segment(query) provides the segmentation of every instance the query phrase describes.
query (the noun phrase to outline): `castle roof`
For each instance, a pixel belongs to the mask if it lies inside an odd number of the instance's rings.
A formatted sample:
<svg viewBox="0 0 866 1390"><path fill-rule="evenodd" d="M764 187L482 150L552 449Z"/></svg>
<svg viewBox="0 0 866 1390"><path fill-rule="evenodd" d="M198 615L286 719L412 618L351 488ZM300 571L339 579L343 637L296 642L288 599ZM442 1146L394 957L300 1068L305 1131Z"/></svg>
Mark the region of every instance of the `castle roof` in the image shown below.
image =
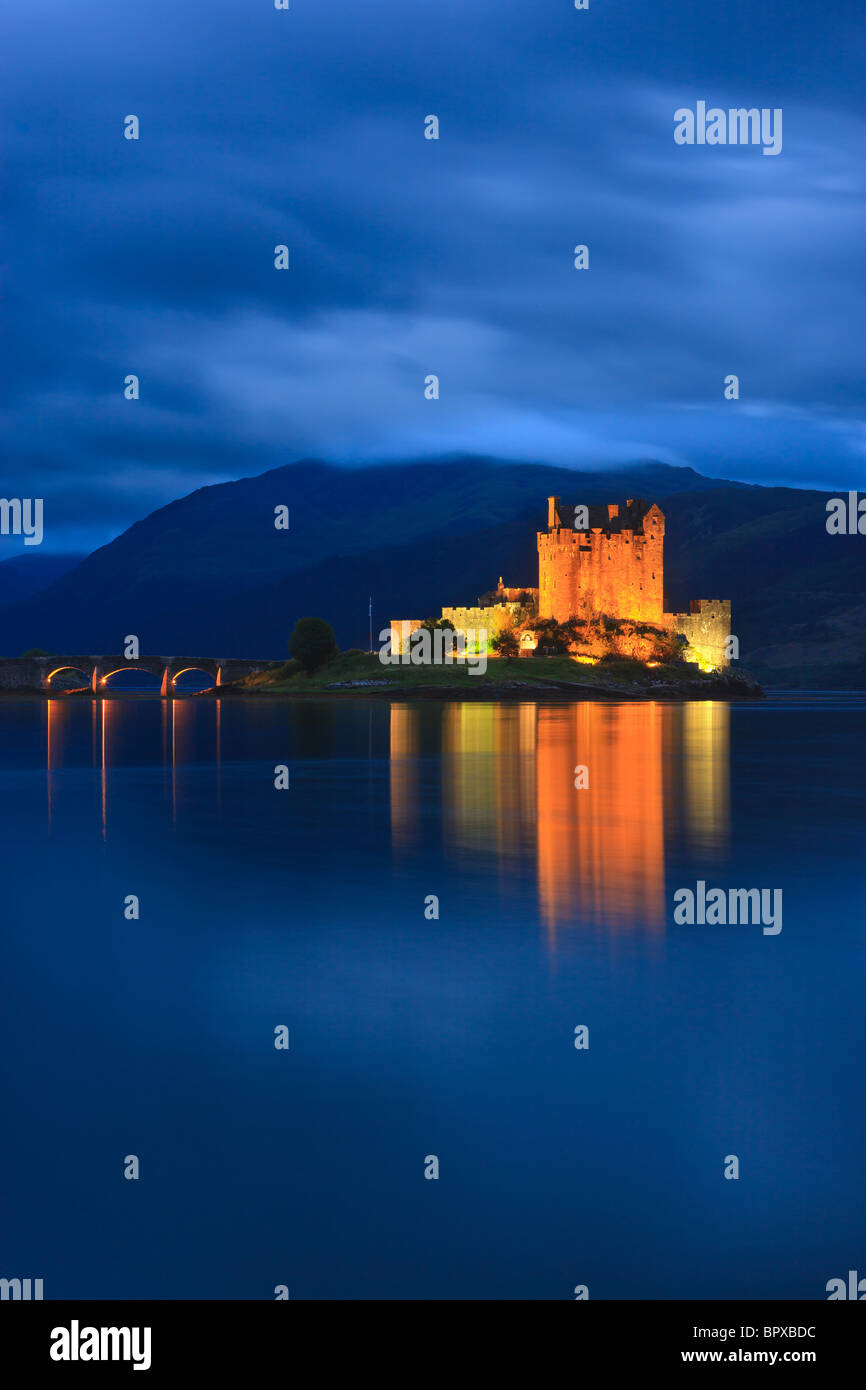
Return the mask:
<svg viewBox="0 0 866 1390"><path fill-rule="evenodd" d="M624 502L601 504L589 504L587 508L589 516L588 530L598 529L608 534L622 533L628 531L642 533L644 520L650 511L654 510L659 516L663 516L657 504L643 499L628 499ZM549 499L549 513L548 530L558 526L574 530L575 507L582 504L564 503L556 496Z"/></svg>

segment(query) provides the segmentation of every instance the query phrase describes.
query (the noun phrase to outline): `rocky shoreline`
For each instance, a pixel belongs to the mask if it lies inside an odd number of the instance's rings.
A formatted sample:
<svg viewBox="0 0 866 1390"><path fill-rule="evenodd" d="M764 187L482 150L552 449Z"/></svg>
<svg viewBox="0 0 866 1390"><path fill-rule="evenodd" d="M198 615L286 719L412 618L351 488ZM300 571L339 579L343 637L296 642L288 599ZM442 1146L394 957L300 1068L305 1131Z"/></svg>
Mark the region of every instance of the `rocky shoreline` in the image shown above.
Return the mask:
<svg viewBox="0 0 866 1390"><path fill-rule="evenodd" d="M585 701L660 700L675 701L764 699L765 692L755 679L746 673L722 673L711 676L690 676L673 682L669 679L573 681L555 678L480 680L476 685L468 678L457 684L412 684L389 680L362 679L337 681L324 686L230 684L205 690L173 693L170 699L297 699L322 701L353 699L468 701L519 701L554 698ZM0 697L35 699L94 699L89 688L58 693L32 687L0 689ZM105 690L97 698L110 700L145 701L163 698L156 692Z"/></svg>

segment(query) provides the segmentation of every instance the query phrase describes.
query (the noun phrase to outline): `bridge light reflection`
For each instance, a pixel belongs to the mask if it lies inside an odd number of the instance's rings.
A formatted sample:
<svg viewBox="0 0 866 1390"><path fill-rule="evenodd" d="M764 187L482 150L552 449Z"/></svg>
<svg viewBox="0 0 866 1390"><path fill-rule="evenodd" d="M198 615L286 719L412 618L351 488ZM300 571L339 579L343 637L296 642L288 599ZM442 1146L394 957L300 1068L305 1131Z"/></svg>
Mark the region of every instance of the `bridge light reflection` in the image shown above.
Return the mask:
<svg viewBox="0 0 866 1390"><path fill-rule="evenodd" d="M99 694L86 701L69 702L60 695L45 699L43 734L45 817L49 833L56 833L66 816L81 815L80 780L63 774L84 769L89 772L91 792L90 810L94 832L107 842L112 788L112 768L120 778L128 778L127 767L144 765L162 769L165 814L176 828L182 820L189 798L189 776L194 771L196 780L203 766L210 768L214 798L221 811L223 803L223 714L221 698L207 701L201 708L214 711L213 722L209 713L198 714L195 701L171 700L171 709L161 700L159 716L145 705L105 698ZM148 729L155 739L149 751Z"/></svg>

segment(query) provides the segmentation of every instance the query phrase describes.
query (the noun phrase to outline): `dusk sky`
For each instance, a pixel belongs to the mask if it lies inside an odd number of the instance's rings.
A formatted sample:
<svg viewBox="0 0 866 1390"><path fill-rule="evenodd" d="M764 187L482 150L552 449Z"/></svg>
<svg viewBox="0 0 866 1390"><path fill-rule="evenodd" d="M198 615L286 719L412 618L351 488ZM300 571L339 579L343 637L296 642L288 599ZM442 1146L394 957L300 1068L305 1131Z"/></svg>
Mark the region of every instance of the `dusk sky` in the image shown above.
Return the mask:
<svg viewBox="0 0 866 1390"><path fill-rule="evenodd" d="M835 489L865 486L866 416L863 399L866 262L866 32L859 3L836 0L591 0L588 12L565 0L293 0L285 13L268 0L80 0L7 0L3 8L3 496L45 498L45 550L87 550L192 489L314 456L345 464L469 452L579 466L653 458L729 478ZM673 140L675 110L707 105L783 109L783 152L769 158L756 146L680 147ZM123 400L126 374L140 376L141 400ZM291 270L274 269L274 246L289 245ZM441 399L424 400L426 374L440 376ZM589 246L590 270L574 270L573 247ZM724 400L724 378L739 376L740 400ZM123 138L126 115L139 116L140 140ZM424 139L424 118L439 116L440 140ZM21 539L0 540L0 558L22 552Z"/></svg>

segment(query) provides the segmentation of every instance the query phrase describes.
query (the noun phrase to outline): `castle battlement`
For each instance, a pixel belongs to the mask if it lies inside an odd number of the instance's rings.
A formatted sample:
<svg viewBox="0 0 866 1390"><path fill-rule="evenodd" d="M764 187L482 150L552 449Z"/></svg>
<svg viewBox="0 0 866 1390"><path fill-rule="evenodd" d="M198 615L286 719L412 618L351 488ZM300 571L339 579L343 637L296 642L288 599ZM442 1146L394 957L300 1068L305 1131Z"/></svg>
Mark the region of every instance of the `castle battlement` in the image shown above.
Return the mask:
<svg viewBox="0 0 866 1390"><path fill-rule="evenodd" d="M661 625L663 618L663 553L665 518L658 505L639 499L586 507L563 505L559 497L548 498L548 530L537 534L539 565L539 614L563 622L572 616L587 618L600 613Z"/></svg>

